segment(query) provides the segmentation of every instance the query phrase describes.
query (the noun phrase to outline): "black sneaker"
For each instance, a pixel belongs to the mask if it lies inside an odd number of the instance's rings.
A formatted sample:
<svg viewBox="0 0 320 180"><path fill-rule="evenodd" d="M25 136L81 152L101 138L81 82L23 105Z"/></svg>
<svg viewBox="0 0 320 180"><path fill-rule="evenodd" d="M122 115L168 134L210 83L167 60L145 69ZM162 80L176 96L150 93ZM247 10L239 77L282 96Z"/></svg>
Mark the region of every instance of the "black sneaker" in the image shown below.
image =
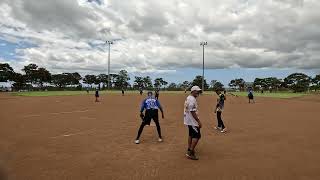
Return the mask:
<svg viewBox="0 0 320 180"><path fill-rule="evenodd" d="M199 160L199 158L197 158L194 152L195 151L189 151L186 155L189 159L194 160Z"/></svg>

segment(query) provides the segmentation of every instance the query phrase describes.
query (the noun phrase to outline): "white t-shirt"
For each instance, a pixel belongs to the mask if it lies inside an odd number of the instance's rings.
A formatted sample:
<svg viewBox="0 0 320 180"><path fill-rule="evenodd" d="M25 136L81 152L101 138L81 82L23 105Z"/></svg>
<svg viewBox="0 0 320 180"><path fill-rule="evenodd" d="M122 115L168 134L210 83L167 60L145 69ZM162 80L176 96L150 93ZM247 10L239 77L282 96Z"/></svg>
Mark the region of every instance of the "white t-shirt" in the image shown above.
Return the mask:
<svg viewBox="0 0 320 180"><path fill-rule="evenodd" d="M197 109L198 107L197 102L195 97L191 95L189 95L186 100L184 106L184 124L187 125L195 126L199 126L198 122L195 120L191 113L192 112L196 112L197 114Z"/></svg>

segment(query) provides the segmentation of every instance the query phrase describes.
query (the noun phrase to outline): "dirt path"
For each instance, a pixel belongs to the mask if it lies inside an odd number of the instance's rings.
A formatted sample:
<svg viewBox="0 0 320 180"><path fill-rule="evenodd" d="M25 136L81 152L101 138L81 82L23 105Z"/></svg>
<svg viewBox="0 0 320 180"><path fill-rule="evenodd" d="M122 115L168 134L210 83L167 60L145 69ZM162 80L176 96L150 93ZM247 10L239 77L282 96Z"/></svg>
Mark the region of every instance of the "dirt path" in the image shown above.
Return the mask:
<svg viewBox="0 0 320 180"><path fill-rule="evenodd" d="M95 103L92 96L40 97L16 97L0 94L0 179L2 174L7 175L9 180L56 180L73 179L77 180L128 179L137 180L168 179L196 180L229 179L260 179L288 179L293 180L320 179L320 130L320 97L309 97L294 99L279 99L258 98L256 104L248 104L246 98L236 97L229 97L223 117L230 131L226 134L220 134L212 129L216 122L212 112L215 99L212 95L199 98L200 116L204 125L202 132L203 136L197 150L200 160L195 162L185 158L187 130L182 124L184 95L161 95L160 99L165 109L166 118L161 121L164 137L164 143L157 143L155 127L147 127L142 135L141 144L136 146L133 142L140 122L138 115L140 102L143 97L135 95L122 96L112 95L102 95L102 103Z"/></svg>

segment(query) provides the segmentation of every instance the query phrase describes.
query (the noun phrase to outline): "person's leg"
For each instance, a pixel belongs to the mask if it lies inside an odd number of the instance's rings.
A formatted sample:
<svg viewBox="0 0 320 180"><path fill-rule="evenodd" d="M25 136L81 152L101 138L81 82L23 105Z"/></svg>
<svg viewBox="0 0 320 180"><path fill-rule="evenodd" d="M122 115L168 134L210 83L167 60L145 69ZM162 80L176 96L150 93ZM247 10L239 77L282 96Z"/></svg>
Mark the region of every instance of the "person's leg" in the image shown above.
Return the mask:
<svg viewBox="0 0 320 180"><path fill-rule="evenodd" d="M159 120L154 119L154 121L156 125L159 138L162 139L161 131L161 127L160 126Z"/></svg>
<svg viewBox="0 0 320 180"><path fill-rule="evenodd" d="M198 143L199 139L195 138L192 138L190 149L193 153Z"/></svg>
<svg viewBox="0 0 320 180"><path fill-rule="evenodd" d="M188 141L188 151L190 151L191 150L192 138L189 134Z"/></svg>
<svg viewBox="0 0 320 180"><path fill-rule="evenodd" d="M217 128L221 128L221 123L219 119L219 112L217 111L216 115L217 113L217 121L218 123Z"/></svg>
<svg viewBox="0 0 320 180"><path fill-rule="evenodd" d="M221 126L220 126L222 130L225 129L225 128L222 118L221 119L222 112L218 111L220 112L217 112L218 121L219 121Z"/></svg>
<svg viewBox="0 0 320 180"><path fill-rule="evenodd" d="M145 125L147 124L143 121L140 126L139 130L138 131L138 136L137 134L136 140L140 140L139 139L141 135Z"/></svg>

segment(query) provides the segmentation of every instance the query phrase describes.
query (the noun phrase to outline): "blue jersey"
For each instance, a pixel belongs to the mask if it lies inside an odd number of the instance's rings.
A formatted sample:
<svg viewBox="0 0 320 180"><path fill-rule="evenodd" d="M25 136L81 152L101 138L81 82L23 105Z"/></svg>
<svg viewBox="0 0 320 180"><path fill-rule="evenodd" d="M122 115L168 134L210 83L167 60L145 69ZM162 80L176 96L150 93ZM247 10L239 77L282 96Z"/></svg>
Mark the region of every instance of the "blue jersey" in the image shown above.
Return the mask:
<svg viewBox="0 0 320 180"><path fill-rule="evenodd" d="M143 112L145 108L146 110L153 109L157 109L161 108L160 102L156 99L152 97L149 97L145 99L142 103L140 112Z"/></svg>

